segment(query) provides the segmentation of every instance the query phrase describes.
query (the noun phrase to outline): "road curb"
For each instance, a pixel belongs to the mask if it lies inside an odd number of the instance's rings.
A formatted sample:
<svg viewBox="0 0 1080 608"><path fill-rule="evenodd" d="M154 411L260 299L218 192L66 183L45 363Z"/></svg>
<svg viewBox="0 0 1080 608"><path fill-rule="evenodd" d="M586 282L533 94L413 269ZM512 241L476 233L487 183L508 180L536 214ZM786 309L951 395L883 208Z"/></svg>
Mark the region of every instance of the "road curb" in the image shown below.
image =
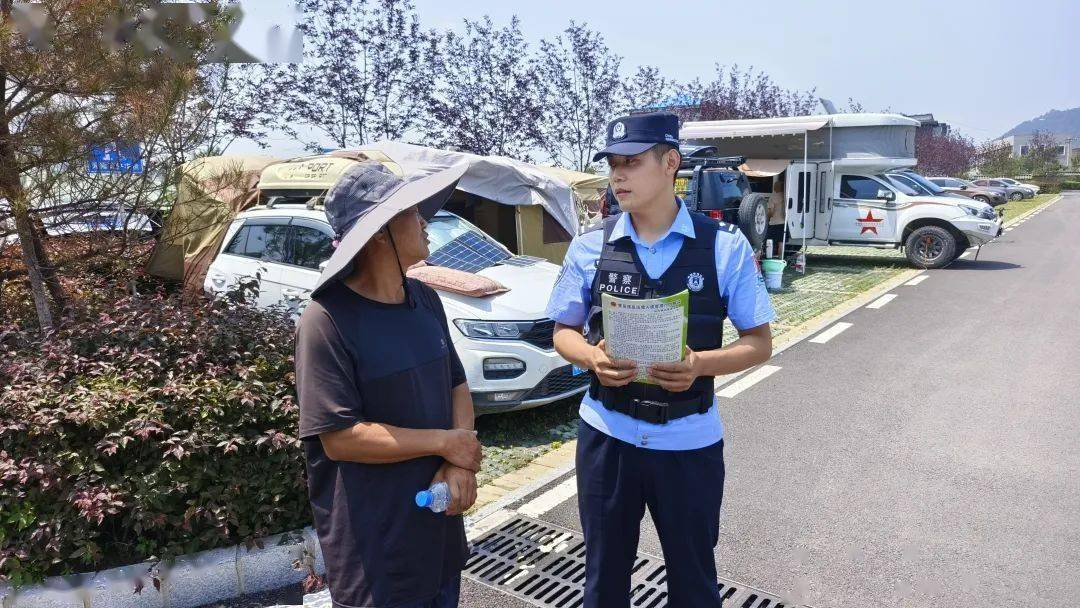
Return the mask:
<svg viewBox="0 0 1080 608"><path fill-rule="evenodd" d="M0 586L0 608L193 608L250 594L274 590L302 582L312 568L318 574L326 573L320 545L314 530L310 528L261 538L250 549L244 544L183 555L167 562L147 562L77 575L49 577L39 584L20 587ZM142 583L141 592L135 593L137 581Z"/></svg>
<svg viewBox="0 0 1080 608"><path fill-rule="evenodd" d="M577 439L566 442L561 446L542 455L521 468L492 481L478 489L477 503L466 517L467 534L471 536L470 529L478 522L509 504L519 500L536 488L542 487L573 470ZM481 503L482 497L487 499Z"/></svg>
<svg viewBox="0 0 1080 608"><path fill-rule="evenodd" d="M1058 194L1056 197L1042 204L1027 211L1003 224L1003 227L1007 228L1012 226L1027 218L1037 212L1044 209L1049 206L1056 203L1063 198L1063 194Z"/></svg>

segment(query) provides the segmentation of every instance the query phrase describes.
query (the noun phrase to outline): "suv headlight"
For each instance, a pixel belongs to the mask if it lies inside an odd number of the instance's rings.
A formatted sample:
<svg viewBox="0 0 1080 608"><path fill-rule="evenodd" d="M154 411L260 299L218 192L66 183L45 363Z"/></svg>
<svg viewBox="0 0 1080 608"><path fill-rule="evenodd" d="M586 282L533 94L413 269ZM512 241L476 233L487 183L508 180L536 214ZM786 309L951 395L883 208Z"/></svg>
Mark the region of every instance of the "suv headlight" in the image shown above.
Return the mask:
<svg viewBox="0 0 1080 608"><path fill-rule="evenodd" d="M535 321L490 321L455 319L454 324L463 334L471 338L484 339L503 339L510 340L519 339L534 327Z"/></svg>
<svg viewBox="0 0 1080 608"><path fill-rule="evenodd" d="M979 210L973 207L965 205L959 205L960 208L963 209L966 214L974 216L979 216Z"/></svg>

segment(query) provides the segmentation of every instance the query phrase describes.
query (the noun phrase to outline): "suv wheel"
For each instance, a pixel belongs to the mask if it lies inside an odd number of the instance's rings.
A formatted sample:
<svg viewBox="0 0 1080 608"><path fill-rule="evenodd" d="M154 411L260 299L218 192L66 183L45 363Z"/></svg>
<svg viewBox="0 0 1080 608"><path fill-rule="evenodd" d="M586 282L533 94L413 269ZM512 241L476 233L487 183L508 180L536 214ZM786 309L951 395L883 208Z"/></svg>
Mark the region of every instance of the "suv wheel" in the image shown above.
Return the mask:
<svg viewBox="0 0 1080 608"><path fill-rule="evenodd" d="M768 212L767 207L768 197L760 193L747 193L741 200L738 211L738 226L747 238L755 252L760 249L764 243L768 226Z"/></svg>
<svg viewBox="0 0 1080 608"><path fill-rule="evenodd" d="M979 195L974 197L973 196L974 200L988 204L992 203L988 197Z"/></svg>
<svg viewBox="0 0 1080 608"><path fill-rule="evenodd" d="M920 268L934 269L943 267L956 259L958 246L956 237L946 229L939 226L930 225L916 229L910 234L905 242L905 249L906 257L913 266Z"/></svg>
<svg viewBox="0 0 1080 608"><path fill-rule="evenodd" d="M1017 201L1021 200L1025 197L1024 196L1022 192L1014 192L1009 195L1009 199L1013 201Z"/></svg>

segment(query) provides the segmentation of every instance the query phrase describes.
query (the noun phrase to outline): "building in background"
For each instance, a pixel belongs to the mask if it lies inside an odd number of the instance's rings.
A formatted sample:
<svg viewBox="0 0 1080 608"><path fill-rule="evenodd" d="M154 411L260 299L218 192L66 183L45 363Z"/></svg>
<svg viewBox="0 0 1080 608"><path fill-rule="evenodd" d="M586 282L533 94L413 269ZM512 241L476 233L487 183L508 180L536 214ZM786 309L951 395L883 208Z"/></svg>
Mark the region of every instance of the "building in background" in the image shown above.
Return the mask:
<svg viewBox="0 0 1080 608"><path fill-rule="evenodd" d="M1057 160L1063 166L1067 167L1071 166L1073 160L1080 152L1080 138L1067 135L1048 134L1056 143L1057 151ZM1018 134L1001 138L997 141L1010 145L1013 157L1022 157L1028 153L1032 140L1033 134Z"/></svg>
<svg viewBox="0 0 1080 608"><path fill-rule="evenodd" d="M908 117L919 121L920 125L916 130L916 135L943 136L948 136L952 128L946 123L936 120L932 113L926 113L924 114L904 114Z"/></svg>

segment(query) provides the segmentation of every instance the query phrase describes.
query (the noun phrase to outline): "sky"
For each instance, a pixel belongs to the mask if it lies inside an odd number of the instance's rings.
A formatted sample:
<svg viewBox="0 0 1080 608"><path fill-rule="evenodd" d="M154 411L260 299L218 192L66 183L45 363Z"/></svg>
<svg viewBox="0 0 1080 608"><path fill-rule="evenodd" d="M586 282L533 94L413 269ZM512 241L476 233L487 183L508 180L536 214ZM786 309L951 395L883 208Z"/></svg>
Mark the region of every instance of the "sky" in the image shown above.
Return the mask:
<svg viewBox="0 0 1080 608"><path fill-rule="evenodd" d="M977 141L995 138L1017 124L1047 112L1080 106L1080 0L981 0L908 0L904 2L833 0L826 2L759 0L745 3L672 0L535 0L528 2L497 0L413 0L424 28L461 29L462 20L490 15L497 24L506 24L516 14L530 43L555 36L573 20L601 33L612 50L623 58L623 73L629 75L640 65L656 65L667 77L681 81L711 78L717 64L756 68L785 88L811 90L843 107L850 97L868 110L932 114ZM288 0L256 0L259 10L249 12L242 31L257 46L271 22L287 19ZM273 151L295 152L283 139L274 138ZM254 149L244 144L230 152Z"/></svg>

